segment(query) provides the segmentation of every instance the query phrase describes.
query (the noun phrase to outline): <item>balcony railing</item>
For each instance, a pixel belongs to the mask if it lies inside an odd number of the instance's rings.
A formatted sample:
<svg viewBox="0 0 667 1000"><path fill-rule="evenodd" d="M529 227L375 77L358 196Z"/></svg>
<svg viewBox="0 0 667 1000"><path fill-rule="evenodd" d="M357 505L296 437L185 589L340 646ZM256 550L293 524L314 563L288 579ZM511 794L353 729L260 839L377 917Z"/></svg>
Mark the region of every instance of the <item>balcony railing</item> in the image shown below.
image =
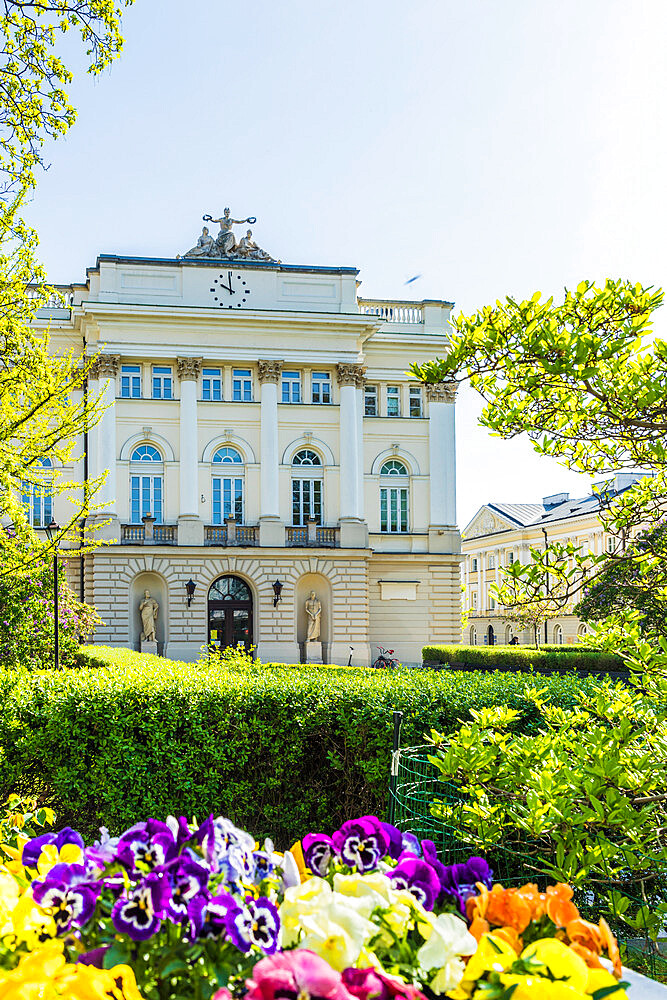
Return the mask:
<svg viewBox="0 0 667 1000"><path fill-rule="evenodd" d="M178 530L177 525L160 525L153 523L147 523L150 519L145 519L143 524L121 524L121 544L143 544L176 545L178 541Z"/></svg>
<svg viewBox="0 0 667 1000"><path fill-rule="evenodd" d="M339 533L337 528L317 526L314 522L309 522L306 526L286 527L286 545L292 547L309 547L330 548L337 547L339 543Z"/></svg>
<svg viewBox="0 0 667 1000"><path fill-rule="evenodd" d="M228 519L224 525L213 525L205 526L205 544L212 546L257 546L259 542L259 528L255 525L239 525L232 519Z"/></svg>
<svg viewBox="0 0 667 1000"><path fill-rule="evenodd" d="M73 303L74 295L72 287L63 285L50 286L56 290L40 305L40 309L69 309ZM38 286L28 286L27 291L27 298L34 299L41 295Z"/></svg>
<svg viewBox="0 0 667 1000"><path fill-rule="evenodd" d="M420 324L424 322L422 304L409 301L384 300L358 299L359 310L362 314L376 316L388 323Z"/></svg>

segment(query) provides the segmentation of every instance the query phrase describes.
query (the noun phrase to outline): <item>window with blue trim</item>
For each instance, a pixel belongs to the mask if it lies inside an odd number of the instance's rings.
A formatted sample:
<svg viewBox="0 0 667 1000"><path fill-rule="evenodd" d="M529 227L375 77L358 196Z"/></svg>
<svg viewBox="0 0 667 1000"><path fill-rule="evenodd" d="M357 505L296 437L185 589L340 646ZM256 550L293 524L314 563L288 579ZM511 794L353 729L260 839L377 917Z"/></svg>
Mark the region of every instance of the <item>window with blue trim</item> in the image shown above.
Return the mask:
<svg viewBox="0 0 667 1000"><path fill-rule="evenodd" d="M212 481L212 523L216 525L225 523L226 519L232 517L240 524L244 524L244 483L242 469L237 469L233 474L231 468L228 475L214 475ZM224 464L235 466L243 466L243 458L237 450L227 445L216 450L211 462L214 466Z"/></svg>
<svg viewBox="0 0 667 1000"><path fill-rule="evenodd" d="M251 371L246 369L233 369L232 389L234 401L252 401L252 378Z"/></svg>
<svg viewBox="0 0 667 1000"><path fill-rule="evenodd" d="M158 524L163 522L164 494L163 476L161 469L163 458L157 448L148 444L143 444L134 449L131 455L131 462L152 465L155 469L145 473L138 473L132 472L130 476L130 506L131 522L136 524L141 523L143 517L151 515Z"/></svg>
<svg viewBox="0 0 667 1000"><path fill-rule="evenodd" d="M152 397L158 399L169 399L173 398L173 385L172 370L171 366L153 366L152 373Z"/></svg>
<svg viewBox="0 0 667 1000"><path fill-rule="evenodd" d="M23 481L22 499L30 524L37 528L47 526L53 520L53 494L49 481L43 483ZM39 467L46 470L53 470L51 459L45 458L38 462ZM49 473L44 474L47 478Z"/></svg>
<svg viewBox="0 0 667 1000"><path fill-rule="evenodd" d="M299 371L282 371L282 390L281 399L283 403L297 403L301 402L301 376Z"/></svg>
<svg viewBox="0 0 667 1000"><path fill-rule="evenodd" d="M222 373L220 368L204 368L202 374L202 400L207 401L222 401Z"/></svg>
<svg viewBox="0 0 667 1000"><path fill-rule="evenodd" d="M141 398L141 367L138 365L122 365L121 370L121 397L126 398Z"/></svg>

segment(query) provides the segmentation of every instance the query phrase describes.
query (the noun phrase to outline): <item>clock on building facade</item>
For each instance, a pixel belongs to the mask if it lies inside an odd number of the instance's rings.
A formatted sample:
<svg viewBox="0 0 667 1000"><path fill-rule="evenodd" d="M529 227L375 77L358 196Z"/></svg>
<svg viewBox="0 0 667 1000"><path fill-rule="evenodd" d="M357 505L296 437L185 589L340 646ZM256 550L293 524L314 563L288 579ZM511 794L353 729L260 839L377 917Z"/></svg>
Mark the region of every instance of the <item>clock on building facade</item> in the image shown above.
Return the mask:
<svg viewBox="0 0 667 1000"><path fill-rule="evenodd" d="M241 307L248 302L251 292L246 279L241 273L229 270L219 273L213 280L210 290L216 305L230 308Z"/></svg>

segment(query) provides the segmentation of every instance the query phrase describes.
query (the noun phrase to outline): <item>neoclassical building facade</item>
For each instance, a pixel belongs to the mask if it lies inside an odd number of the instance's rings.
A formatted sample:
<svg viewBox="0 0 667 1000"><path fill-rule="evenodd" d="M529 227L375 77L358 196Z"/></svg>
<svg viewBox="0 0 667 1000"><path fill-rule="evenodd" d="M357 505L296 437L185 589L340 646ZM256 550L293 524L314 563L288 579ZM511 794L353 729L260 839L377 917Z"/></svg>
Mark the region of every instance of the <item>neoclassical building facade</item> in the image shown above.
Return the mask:
<svg viewBox="0 0 667 1000"><path fill-rule="evenodd" d="M48 325L55 350L75 350L96 358L87 391L104 398L102 421L81 440L80 456L68 474L82 482L106 474L94 519L108 544L67 562L71 583L104 619L94 641L139 649L142 631L139 605L147 589L158 605L155 633L159 652L174 658L195 660L206 643L252 645L264 661L298 662L306 657L343 664L372 663L379 645L391 648L402 662L419 663L424 643L460 641L460 544L455 505L455 388L450 384L424 387L405 374L410 362L426 360L446 350L451 302L368 301L359 297L357 269L286 265L253 251L217 251L206 232L188 257L169 259L101 255L83 283L59 289L66 299L38 312L37 323ZM322 607L318 644L307 645L306 599L314 591ZM66 500L57 497L55 519L67 518ZM33 513L36 526L45 515L35 499Z"/></svg>

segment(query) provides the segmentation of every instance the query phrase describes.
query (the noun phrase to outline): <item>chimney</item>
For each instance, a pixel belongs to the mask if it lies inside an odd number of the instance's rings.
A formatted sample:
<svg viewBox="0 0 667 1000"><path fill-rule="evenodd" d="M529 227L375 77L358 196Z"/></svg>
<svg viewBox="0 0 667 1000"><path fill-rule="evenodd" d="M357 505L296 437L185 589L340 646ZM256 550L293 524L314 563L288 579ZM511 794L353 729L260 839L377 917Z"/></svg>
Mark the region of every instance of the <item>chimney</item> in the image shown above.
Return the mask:
<svg viewBox="0 0 667 1000"><path fill-rule="evenodd" d="M549 510L569 500L570 496L569 493L565 493L563 492L543 498L542 502L545 509Z"/></svg>

